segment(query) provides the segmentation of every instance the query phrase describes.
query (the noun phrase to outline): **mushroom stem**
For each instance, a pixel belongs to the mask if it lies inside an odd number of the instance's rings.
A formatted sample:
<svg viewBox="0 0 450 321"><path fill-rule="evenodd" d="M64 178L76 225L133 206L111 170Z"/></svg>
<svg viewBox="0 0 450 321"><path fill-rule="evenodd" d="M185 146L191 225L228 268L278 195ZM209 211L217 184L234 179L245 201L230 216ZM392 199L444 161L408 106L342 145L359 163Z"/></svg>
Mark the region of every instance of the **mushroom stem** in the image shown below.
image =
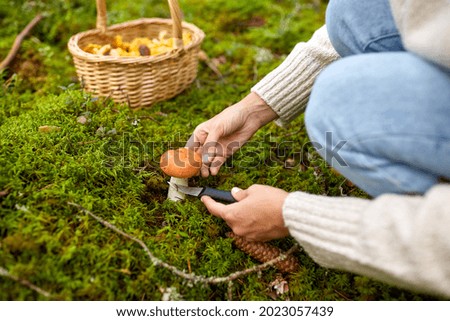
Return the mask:
<svg viewBox="0 0 450 321"><path fill-rule="evenodd" d="M174 185L169 185L169 187L167 199L171 200L176 202L184 199L186 195L178 191L173 187L172 186ZM188 180L187 178L183 178L171 177L170 182L181 186L188 186Z"/></svg>
<svg viewBox="0 0 450 321"><path fill-rule="evenodd" d="M44 15L38 14L20 33L16 38L13 45L6 58L2 61L0 61L0 71L4 69L9 66L18 52L22 43L24 39L41 19L42 19Z"/></svg>

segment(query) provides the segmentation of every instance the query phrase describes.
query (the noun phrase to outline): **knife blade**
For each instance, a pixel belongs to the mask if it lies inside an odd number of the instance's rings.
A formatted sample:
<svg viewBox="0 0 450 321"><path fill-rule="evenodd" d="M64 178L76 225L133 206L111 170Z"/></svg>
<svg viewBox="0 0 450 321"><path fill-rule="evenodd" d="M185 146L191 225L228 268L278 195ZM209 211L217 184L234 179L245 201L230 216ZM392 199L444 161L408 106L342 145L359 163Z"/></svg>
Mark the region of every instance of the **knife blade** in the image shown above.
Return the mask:
<svg viewBox="0 0 450 321"><path fill-rule="evenodd" d="M205 195L210 197L217 201L220 201L228 203L233 203L237 200L232 196L231 191L220 190L208 187L191 187L179 185L169 181L168 184L181 193L193 196L200 198Z"/></svg>

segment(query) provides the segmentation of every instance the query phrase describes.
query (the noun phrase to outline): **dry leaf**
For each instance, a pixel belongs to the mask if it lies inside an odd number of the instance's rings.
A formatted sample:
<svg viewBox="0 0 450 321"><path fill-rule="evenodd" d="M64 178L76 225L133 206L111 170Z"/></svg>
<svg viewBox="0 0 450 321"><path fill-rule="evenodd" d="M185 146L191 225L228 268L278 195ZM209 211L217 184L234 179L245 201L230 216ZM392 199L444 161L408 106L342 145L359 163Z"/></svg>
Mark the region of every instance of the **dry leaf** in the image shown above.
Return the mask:
<svg viewBox="0 0 450 321"><path fill-rule="evenodd" d="M131 271L130 270L126 268L121 268L123 269L119 269L118 271L124 274L131 275Z"/></svg>
<svg viewBox="0 0 450 321"><path fill-rule="evenodd" d="M274 281L270 283L270 285L271 289L275 290L276 295L278 296L288 292L289 290L288 282L281 277L277 277Z"/></svg>
<svg viewBox="0 0 450 321"><path fill-rule="evenodd" d="M77 122L81 124L86 124L88 120L86 116L80 116L77 118Z"/></svg>
<svg viewBox="0 0 450 321"><path fill-rule="evenodd" d="M61 130L61 128L57 126L55 126L43 125L45 126L41 126L38 128L39 132L45 133L56 132Z"/></svg>
<svg viewBox="0 0 450 321"><path fill-rule="evenodd" d="M264 242L250 241L246 239L231 232L225 234L234 240L235 246L252 257L261 262L267 262L276 258L280 256L282 252L279 248L273 245ZM291 273L297 271L299 267L299 263L295 256L290 254L283 260L279 262L274 264L276 268L283 272L287 273Z"/></svg>

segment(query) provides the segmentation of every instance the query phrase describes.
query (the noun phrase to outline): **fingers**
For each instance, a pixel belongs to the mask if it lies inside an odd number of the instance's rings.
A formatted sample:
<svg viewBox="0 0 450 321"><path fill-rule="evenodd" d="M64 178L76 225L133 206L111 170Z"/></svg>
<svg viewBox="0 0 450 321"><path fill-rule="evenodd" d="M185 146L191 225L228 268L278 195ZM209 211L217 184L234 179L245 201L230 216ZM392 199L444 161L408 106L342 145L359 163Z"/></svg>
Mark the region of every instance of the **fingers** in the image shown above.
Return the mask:
<svg viewBox="0 0 450 321"><path fill-rule="evenodd" d="M221 167L225 162L226 161L226 157L222 156L216 156L210 165L209 170L212 176L213 174L213 176L217 175Z"/></svg>
<svg viewBox="0 0 450 321"><path fill-rule="evenodd" d="M204 164L203 164L200 171L200 175L203 177L208 177L210 173L209 171L209 167Z"/></svg>
<svg viewBox="0 0 450 321"><path fill-rule="evenodd" d="M225 163L226 159L224 156L217 155L213 156L209 156L208 154L203 154L202 156L202 160L201 175L204 177L208 177L210 173L213 176L217 175L222 165Z"/></svg>
<svg viewBox="0 0 450 321"><path fill-rule="evenodd" d="M258 185L253 185L244 191L236 187L231 190L232 196L238 201L228 205L216 202L207 196L201 198L210 213L224 220L227 225L231 228L236 235L243 236L249 240L266 241L273 239L281 238L289 235L289 231L285 224L282 211L283 205L288 193L282 190L268 186Z"/></svg>
<svg viewBox="0 0 450 321"><path fill-rule="evenodd" d="M211 197L207 196L202 196L201 200L204 204L210 213L217 217L221 218L226 220L227 214L233 205L233 204L228 205L218 202L214 201ZM237 187L233 187L231 191L232 195L238 202L242 200L248 196L248 190L243 190Z"/></svg>
<svg viewBox="0 0 450 321"><path fill-rule="evenodd" d="M202 195L201 200L204 204L210 213L217 217L224 219L224 217L226 214L226 205L223 204L215 201L210 197L208 196L203 196Z"/></svg>
<svg viewBox="0 0 450 321"><path fill-rule="evenodd" d="M213 162L216 155L220 153L220 149L221 147L218 142L220 138L220 134L219 136L216 132L209 132L207 137L203 144L202 149L203 158L203 162L209 165Z"/></svg>
<svg viewBox="0 0 450 321"><path fill-rule="evenodd" d="M206 177L218 174L221 167L225 162L228 156L240 147L239 141L229 143L224 132L224 128L222 122L215 121L217 116L210 120L198 125L194 131L193 138L195 145L201 149L202 157L202 167L200 172L201 176Z"/></svg>

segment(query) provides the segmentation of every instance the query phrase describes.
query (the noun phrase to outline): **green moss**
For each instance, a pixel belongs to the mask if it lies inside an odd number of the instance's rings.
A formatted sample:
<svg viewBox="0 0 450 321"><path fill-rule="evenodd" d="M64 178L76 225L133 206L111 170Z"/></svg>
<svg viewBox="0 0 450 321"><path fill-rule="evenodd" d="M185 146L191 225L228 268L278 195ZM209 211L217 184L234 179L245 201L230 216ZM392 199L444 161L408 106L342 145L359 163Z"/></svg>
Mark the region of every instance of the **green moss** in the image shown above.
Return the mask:
<svg viewBox="0 0 450 321"><path fill-rule="evenodd" d="M69 36L95 26L95 1L10 1L0 7L0 56L5 56L15 36L36 13L44 12L46 16L26 40L12 66L0 76L0 191L7 191L7 196L0 196L0 265L14 275L27 280L64 300L161 300L163 288L174 288L182 300L227 300L227 284L206 286L187 283L167 270L154 266L139 246L106 228L68 203L77 203L130 234L141 239L156 256L180 269L207 276L224 276L258 263L237 249L224 235L229 229L222 221L210 215L200 201L191 198L179 203L166 202L167 178L159 170L159 157L166 149L183 145L197 125L244 96L252 85L280 63L298 41L306 40L323 21L324 4L316 8L307 1L263 1L246 2L201 0L181 1L187 21L197 24L207 35L203 48L210 57L222 57L219 67L225 78L220 79L204 64L200 65L198 79L189 89L175 98L135 112L105 99L96 99L81 91L75 83L75 71L66 47ZM217 177L197 179L198 183L228 189L234 186L247 187L255 183L273 185L289 191L300 190L318 194L366 196L362 192L346 184L344 179L332 172L326 164L309 146L302 119L298 118L287 130L269 124L229 161ZM308 300L423 299L424 297L381 284L367 278L321 268L304 253L297 253L302 268L288 278L290 291L277 299ZM233 283L232 298L243 300L267 300L272 298L270 284L279 275L275 269L267 269L261 273L248 275ZM165 2L136 0L131 7L127 1L110 2L109 21L115 23L142 17L169 17ZM46 299L11 279L3 278L0 284L0 300L23 300ZM294 243L291 238L273 242L285 250ZM39 126L59 126L59 131L41 133ZM85 125L77 121L80 116L87 118Z"/></svg>

